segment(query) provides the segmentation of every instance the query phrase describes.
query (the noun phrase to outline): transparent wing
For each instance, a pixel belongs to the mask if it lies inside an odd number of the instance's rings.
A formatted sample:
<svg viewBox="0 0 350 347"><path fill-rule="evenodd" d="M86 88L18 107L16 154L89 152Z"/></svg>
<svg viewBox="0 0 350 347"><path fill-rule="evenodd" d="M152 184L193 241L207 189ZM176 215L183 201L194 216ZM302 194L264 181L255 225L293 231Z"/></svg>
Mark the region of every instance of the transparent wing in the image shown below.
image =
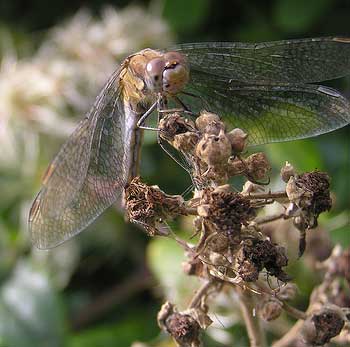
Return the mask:
<svg viewBox="0 0 350 347"><path fill-rule="evenodd" d="M29 230L34 244L39 248L45 249L54 247L75 235L90 223L116 200L120 199L127 179L127 158L129 151L126 141L130 131L126 125L123 103L120 99L118 84L120 71L116 71L109 80L96 100L93 107L64 145L49 167L41 189L32 206L29 217Z"/></svg>
<svg viewBox="0 0 350 347"><path fill-rule="evenodd" d="M192 71L192 80L187 91L200 96L200 98L186 96L181 98L190 109L197 112L204 108L219 115L230 128L237 127L244 129L249 135L249 144L254 145L298 139L319 135L347 125L350 121L350 102L334 89L316 85L255 85L238 83L196 71Z"/></svg>
<svg viewBox="0 0 350 347"><path fill-rule="evenodd" d="M350 38L328 37L324 38L315 38L258 43L222 43L218 42L185 44L179 45L172 48L186 55L190 63L191 70L194 69L243 82L267 84L268 83L297 83L318 82L336 78L350 74Z"/></svg>

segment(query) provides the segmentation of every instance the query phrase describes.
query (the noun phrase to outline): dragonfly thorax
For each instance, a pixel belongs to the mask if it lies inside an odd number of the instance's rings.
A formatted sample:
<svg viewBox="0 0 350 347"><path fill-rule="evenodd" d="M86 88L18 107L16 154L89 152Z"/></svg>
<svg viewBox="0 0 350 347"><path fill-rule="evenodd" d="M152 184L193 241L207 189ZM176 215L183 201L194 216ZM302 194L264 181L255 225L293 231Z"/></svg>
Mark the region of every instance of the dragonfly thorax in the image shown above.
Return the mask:
<svg viewBox="0 0 350 347"><path fill-rule="evenodd" d="M184 56L177 52L168 52L163 55L149 61L146 66L145 77L145 82L149 90L156 93L169 94L174 95L182 91L189 79L189 68L186 60Z"/></svg>

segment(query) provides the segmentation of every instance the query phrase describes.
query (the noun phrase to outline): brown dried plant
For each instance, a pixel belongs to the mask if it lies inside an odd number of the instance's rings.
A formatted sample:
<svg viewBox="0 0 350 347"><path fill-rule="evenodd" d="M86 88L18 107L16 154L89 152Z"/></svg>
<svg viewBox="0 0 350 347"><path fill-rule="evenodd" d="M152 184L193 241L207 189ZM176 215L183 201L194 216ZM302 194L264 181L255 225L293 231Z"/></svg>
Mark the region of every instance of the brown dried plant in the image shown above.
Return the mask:
<svg viewBox="0 0 350 347"><path fill-rule="evenodd" d="M195 187L193 197L186 201L180 196L168 196L156 186L147 186L137 176L126 189L126 208L130 221L143 225L149 234L175 237L186 253L188 259L183 268L187 275L200 277L204 284L195 294L186 310L179 312L174 303L165 302L158 315L158 323L161 329L169 333L180 347L197 347L201 345L200 335L212 322L208 315L211 298L221 291L232 291L240 298L239 305L246 325L251 347L267 347L266 333L262 327L262 321L269 322L278 318L283 311L297 319L293 329L273 343L273 347L323 346L331 340L344 345L350 343L349 312L345 307L347 303L336 300L344 296L350 285L349 270L349 252L336 247L329 259L320 265L325 272L323 282L311 295L309 307L305 313L293 307L287 302L297 296L297 288L284 269L288 262L286 250L270 238L262 229L265 224L278 220L291 220L300 233L299 256L303 254L306 245L305 236L308 230L316 227L319 214L331 208L330 179L326 173L317 171L298 174L288 162L281 170L281 178L286 184L284 191L272 192L266 188L271 168L265 153L255 153L247 157L244 153L249 137L243 130L237 129L227 132L224 124L217 115L203 111L194 122L177 113L166 115L159 124L161 138L177 150L181 160L187 163ZM173 235L171 231L163 228L163 223L180 215L192 215L195 234L199 235L197 243L193 245ZM234 191L228 183L231 177L243 175L247 180L240 192ZM283 212L270 215L265 212L267 206L275 202L283 206ZM274 277L282 284L272 288L268 280L269 276Z"/></svg>

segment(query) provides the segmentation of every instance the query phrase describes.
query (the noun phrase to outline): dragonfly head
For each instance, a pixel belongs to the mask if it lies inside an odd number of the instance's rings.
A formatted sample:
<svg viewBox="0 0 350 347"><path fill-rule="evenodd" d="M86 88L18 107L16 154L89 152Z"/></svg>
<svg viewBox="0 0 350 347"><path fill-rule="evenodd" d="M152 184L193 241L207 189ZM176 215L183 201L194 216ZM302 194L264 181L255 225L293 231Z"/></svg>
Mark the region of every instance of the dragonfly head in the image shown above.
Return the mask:
<svg viewBox="0 0 350 347"><path fill-rule="evenodd" d="M185 86L189 79L189 67L185 58L183 55L177 52L167 52L163 56L155 58L149 61L146 66L146 84L149 90L158 93L164 93L173 95L179 93Z"/></svg>

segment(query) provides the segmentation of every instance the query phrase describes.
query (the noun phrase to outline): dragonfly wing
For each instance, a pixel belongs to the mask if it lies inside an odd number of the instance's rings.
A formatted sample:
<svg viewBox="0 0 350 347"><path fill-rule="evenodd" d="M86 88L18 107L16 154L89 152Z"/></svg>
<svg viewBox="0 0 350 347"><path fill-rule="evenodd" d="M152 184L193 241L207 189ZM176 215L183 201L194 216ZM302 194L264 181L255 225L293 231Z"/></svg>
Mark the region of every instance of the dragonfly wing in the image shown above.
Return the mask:
<svg viewBox="0 0 350 347"><path fill-rule="evenodd" d="M289 40L259 43L225 43L217 42L184 44L171 48L186 55L190 64L190 68L242 82L267 84L272 83L312 83L341 77L350 73L350 38L330 37Z"/></svg>
<svg viewBox="0 0 350 347"><path fill-rule="evenodd" d="M249 144L254 145L299 139L314 136L328 132L344 126L350 123L350 106L349 101L335 90L327 87L315 85L264 85L240 84L196 71L192 71L192 81L187 91L202 97L199 98L187 96L185 102L195 113L204 108L219 115L231 128L238 127L246 131L249 135Z"/></svg>
<svg viewBox="0 0 350 347"><path fill-rule="evenodd" d="M40 191L32 205L29 217L29 229L33 242L38 248L45 249L54 247L75 235L90 223L107 208L118 199L121 199L122 193L127 180L129 151L127 147L127 142L130 138L130 132L126 120L124 105L120 97L119 82L119 71L116 71L109 80L96 100L93 107L61 149L49 168Z"/></svg>

